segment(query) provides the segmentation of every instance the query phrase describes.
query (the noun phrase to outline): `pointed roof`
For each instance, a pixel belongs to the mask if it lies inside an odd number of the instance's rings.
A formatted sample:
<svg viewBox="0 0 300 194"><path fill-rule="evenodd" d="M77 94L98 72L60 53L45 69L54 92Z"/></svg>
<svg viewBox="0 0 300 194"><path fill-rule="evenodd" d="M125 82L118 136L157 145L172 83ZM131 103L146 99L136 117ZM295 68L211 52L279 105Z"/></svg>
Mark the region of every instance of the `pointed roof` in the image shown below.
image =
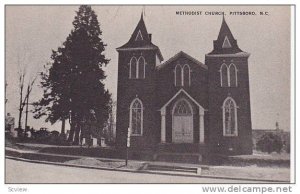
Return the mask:
<svg viewBox="0 0 300 194"><path fill-rule="evenodd" d="M159 71L160 69L165 67L166 66L167 66L177 60L178 58L183 57L188 59L192 61L196 64L205 69L208 69L208 67L204 64L199 61L186 53L182 51L181 51L163 63L156 67Z"/></svg>
<svg viewBox="0 0 300 194"><path fill-rule="evenodd" d="M169 100L169 101L164 104L160 109L161 113L162 111L166 111L166 107L181 93L185 94L188 98L198 106L200 110L200 112L204 113L204 111L208 111L202 107L191 95L182 88L170 99Z"/></svg>
<svg viewBox="0 0 300 194"><path fill-rule="evenodd" d="M127 43L117 49L117 51L122 50L137 50L142 49L140 50L146 49L153 50L157 50L158 57L159 57L162 62L163 58L163 57L158 46L154 45L151 40L151 34L148 34L145 23L143 17L143 13L141 13L141 17L136 27L131 36L131 37Z"/></svg>
<svg viewBox="0 0 300 194"><path fill-rule="evenodd" d="M223 16L222 24L221 26L219 34L217 40L214 40L214 45L213 51L208 54L208 55L213 54L233 54L243 52L238 46L237 41L234 37L232 33L225 20L224 14Z"/></svg>

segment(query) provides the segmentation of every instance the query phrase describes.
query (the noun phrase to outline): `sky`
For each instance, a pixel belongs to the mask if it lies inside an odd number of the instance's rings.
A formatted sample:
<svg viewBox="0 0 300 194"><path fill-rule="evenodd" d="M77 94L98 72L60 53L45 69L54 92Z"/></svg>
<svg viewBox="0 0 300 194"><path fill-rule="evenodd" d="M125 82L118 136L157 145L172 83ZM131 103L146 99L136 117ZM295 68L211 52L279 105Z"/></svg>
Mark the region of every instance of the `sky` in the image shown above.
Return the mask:
<svg viewBox="0 0 300 194"><path fill-rule="evenodd" d="M92 6L98 17L100 27L103 32L102 39L107 45L105 52L106 57L112 60L104 69L107 76L105 84L116 100L117 93L118 53L115 49L128 41L136 26L144 9L145 22L148 32L152 34L152 42L159 46L165 61L179 52L183 51L200 61L204 63L205 55L213 49L213 40L217 39L223 16L211 14L216 12L223 11L227 22L240 48L251 54L249 61L250 90L252 125L252 129L274 129L277 120L281 129L290 130L290 73L291 69L290 54L290 8L286 6ZM26 84L39 72L43 71L43 66L50 61L51 50L56 50L63 43L73 27L72 23L79 6L6 6L5 29L5 53L6 81L8 85L6 89L6 96L8 100L5 111L15 117L17 127L19 98L18 75L19 69L26 69ZM27 124L37 129L43 127L60 131L60 123L53 124L45 123L45 118L35 120L30 112ZM39 85L39 80L37 80L30 97L30 102L36 101L42 97L42 89ZM202 15L176 15L176 11L199 11ZM229 12L245 12L255 12L257 15L233 15ZM267 15L259 15L260 11L269 13ZM23 113L23 127L25 115Z"/></svg>

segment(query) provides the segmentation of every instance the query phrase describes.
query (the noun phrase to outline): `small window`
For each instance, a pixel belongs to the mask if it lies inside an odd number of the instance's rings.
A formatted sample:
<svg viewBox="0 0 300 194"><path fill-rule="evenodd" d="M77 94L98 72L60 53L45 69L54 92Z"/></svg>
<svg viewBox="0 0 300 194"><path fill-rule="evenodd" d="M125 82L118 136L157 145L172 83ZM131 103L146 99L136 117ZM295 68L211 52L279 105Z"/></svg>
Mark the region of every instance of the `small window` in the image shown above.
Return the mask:
<svg viewBox="0 0 300 194"><path fill-rule="evenodd" d="M238 83L237 76L237 69L235 65L233 63L229 65L229 68L225 63L221 65L220 72L220 77L221 87L237 87Z"/></svg>
<svg viewBox="0 0 300 194"><path fill-rule="evenodd" d="M136 57L132 57L130 61L129 76L130 79L136 79L137 77L137 61Z"/></svg>
<svg viewBox="0 0 300 194"><path fill-rule="evenodd" d="M180 65L178 63L175 68L175 74L174 72L175 76L175 86L182 86L182 77L181 79L182 73L182 69Z"/></svg>
<svg viewBox="0 0 300 194"><path fill-rule="evenodd" d="M135 41L142 41L143 39L142 35L140 30L139 30L137 35L135 39Z"/></svg>
<svg viewBox="0 0 300 194"><path fill-rule="evenodd" d="M223 106L223 135L226 136L236 136L238 135L237 126L237 107L235 101L230 97L229 97L224 101Z"/></svg>
<svg viewBox="0 0 300 194"><path fill-rule="evenodd" d="M144 79L145 77L145 68L146 62L144 57L142 56L141 55L138 59L138 61L136 57L132 57L130 61L129 76L130 79Z"/></svg>
<svg viewBox="0 0 300 194"><path fill-rule="evenodd" d="M189 65L185 64L187 65L184 65L183 70L183 85L186 86L190 86L190 69Z"/></svg>
<svg viewBox="0 0 300 194"><path fill-rule="evenodd" d="M230 80L229 84L230 82L230 87L237 87L237 70L235 65L234 64L230 64L229 69L229 74Z"/></svg>
<svg viewBox="0 0 300 194"><path fill-rule="evenodd" d="M179 64L178 63L175 67L174 74L174 78L175 86L190 86L191 84L191 79L190 74L191 76L191 71L189 65L185 64L183 67Z"/></svg>
<svg viewBox="0 0 300 194"><path fill-rule="evenodd" d="M143 56L140 56L138 60L138 77L136 78L145 78L145 60Z"/></svg>
<svg viewBox="0 0 300 194"><path fill-rule="evenodd" d="M222 64L220 69L220 73L221 87L228 87L229 83L228 82L228 68L226 64Z"/></svg>
<svg viewBox="0 0 300 194"><path fill-rule="evenodd" d="M229 40L227 36L225 36L224 41L222 47L223 48L231 48L232 47Z"/></svg>

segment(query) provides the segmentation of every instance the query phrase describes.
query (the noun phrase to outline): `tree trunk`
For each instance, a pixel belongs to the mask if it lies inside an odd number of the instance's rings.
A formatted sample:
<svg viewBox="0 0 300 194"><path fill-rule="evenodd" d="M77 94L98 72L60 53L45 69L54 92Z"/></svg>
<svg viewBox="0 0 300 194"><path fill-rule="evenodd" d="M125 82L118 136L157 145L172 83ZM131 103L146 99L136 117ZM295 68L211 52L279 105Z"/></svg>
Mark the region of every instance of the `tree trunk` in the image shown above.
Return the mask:
<svg viewBox="0 0 300 194"><path fill-rule="evenodd" d="M28 122L28 111L29 97L30 87L28 84L27 93L26 97L27 97L26 101L26 105L25 118L25 133L26 133Z"/></svg>

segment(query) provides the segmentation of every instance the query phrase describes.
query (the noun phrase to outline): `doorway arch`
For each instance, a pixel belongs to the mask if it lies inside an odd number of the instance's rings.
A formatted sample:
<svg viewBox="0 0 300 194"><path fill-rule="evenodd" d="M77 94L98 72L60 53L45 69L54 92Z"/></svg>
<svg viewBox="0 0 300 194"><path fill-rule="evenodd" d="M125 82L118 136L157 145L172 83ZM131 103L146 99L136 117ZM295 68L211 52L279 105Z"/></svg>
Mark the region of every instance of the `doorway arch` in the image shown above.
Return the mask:
<svg viewBox="0 0 300 194"><path fill-rule="evenodd" d="M192 106L189 101L184 98L181 98L174 104L172 112L172 143L193 143L193 131L194 126L193 121L193 110Z"/></svg>

